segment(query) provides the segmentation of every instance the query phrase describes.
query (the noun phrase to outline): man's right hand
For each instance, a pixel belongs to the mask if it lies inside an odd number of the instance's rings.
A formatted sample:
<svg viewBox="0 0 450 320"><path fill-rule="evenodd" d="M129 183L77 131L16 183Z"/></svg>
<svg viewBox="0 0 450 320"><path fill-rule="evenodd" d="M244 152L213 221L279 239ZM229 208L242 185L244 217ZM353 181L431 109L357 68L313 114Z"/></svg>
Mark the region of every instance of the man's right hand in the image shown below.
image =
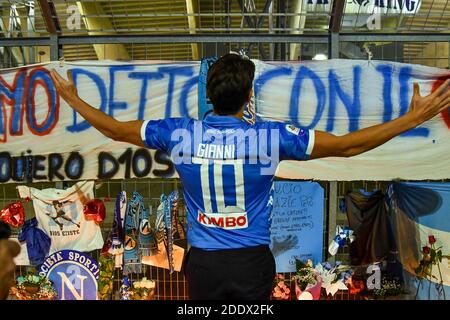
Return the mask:
<svg viewBox="0 0 450 320"><path fill-rule="evenodd" d="M11 287L14 283L15 267L14 259L20 252L20 246L16 242L9 240L0 240L0 300L4 300L7 298L9 291Z"/></svg>
<svg viewBox="0 0 450 320"><path fill-rule="evenodd" d="M50 75L54 83L56 89L60 96L71 105L78 99L79 99L77 90L72 79L72 75L70 70L67 71L67 76L68 80L66 80L58 74L55 69L51 69Z"/></svg>

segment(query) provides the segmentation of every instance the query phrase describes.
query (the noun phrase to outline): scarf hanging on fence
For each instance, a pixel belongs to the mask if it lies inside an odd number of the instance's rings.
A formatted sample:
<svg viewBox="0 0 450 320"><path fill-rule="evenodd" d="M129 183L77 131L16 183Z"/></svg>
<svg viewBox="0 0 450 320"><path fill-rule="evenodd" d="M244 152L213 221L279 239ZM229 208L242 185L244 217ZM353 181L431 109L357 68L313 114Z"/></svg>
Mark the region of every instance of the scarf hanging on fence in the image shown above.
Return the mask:
<svg viewBox="0 0 450 320"><path fill-rule="evenodd" d="M152 250L152 255L143 257L143 263L154 266L167 269L171 272L181 270L181 264L183 259L184 251L181 247L175 245L175 240L182 239L185 237L185 232L181 222L178 216L178 204L179 196L177 191L173 191L169 196L161 195L160 199L160 203L156 211L155 222L152 235L154 236L155 246L156 250Z"/></svg>
<svg viewBox="0 0 450 320"><path fill-rule="evenodd" d="M171 207L172 217L173 232L174 240L182 240L186 238L185 231L183 224L180 220L178 211L179 209L178 203L179 197L178 190L177 192L176 190L172 192L172 203Z"/></svg>
<svg viewBox="0 0 450 320"><path fill-rule="evenodd" d="M152 250L157 247L155 243L154 238L153 232L149 222L150 210L146 210L145 207L142 196L141 197L138 193L134 193L134 201L136 201L136 205L138 209L139 217L139 233L138 237L139 249L139 253L140 257L150 255Z"/></svg>
<svg viewBox="0 0 450 320"><path fill-rule="evenodd" d="M179 217L178 210L179 209L178 204L179 196L178 191L174 190L168 197L164 195L161 196L161 202L157 209L157 213L155 225L155 230L158 244L164 240L165 233L164 228L165 228L164 217L164 206L170 206L170 210L172 219L172 231L174 240L182 240L186 238L185 230L182 222ZM168 203L169 199L170 196L170 203Z"/></svg>
<svg viewBox="0 0 450 320"><path fill-rule="evenodd" d="M149 206L148 211L148 227L150 231L149 236L149 245L150 251L149 256L153 256L158 254L159 250L158 248L158 244L162 241L159 237L160 237L160 233L158 232L158 216L160 221L162 221L162 215L157 213L161 212L160 207L162 205L159 205L155 214L152 206ZM150 221L154 221L154 225L152 228L152 225ZM160 225L159 225L160 228L162 226ZM155 217L152 216L155 215Z"/></svg>
<svg viewBox="0 0 450 320"><path fill-rule="evenodd" d="M172 218L172 207L170 199L171 193L168 197L162 194L160 198L161 202L158 207L156 220L155 225L157 243L163 242L166 251L169 267L170 274L174 271L173 262L173 241ZM172 195L172 202L174 197Z"/></svg>
<svg viewBox="0 0 450 320"><path fill-rule="evenodd" d="M166 199L164 206L164 213L165 235L165 242L168 259L169 265L169 269L170 275L174 270L174 262L173 251L174 237L173 220L172 211L174 207L175 203L177 203L178 199L178 191L173 191Z"/></svg>
<svg viewBox="0 0 450 320"><path fill-rule="evenodd" d="M104 246L102 250L102 254L106 254L109 253L115 257L115 267L122 269L123 263L124 241L125 237L124 230L124 223L126 211L127 204L125 191L121 191L118 195L116 199L114 211L114 217L112 229L110 233L107 241Z"/></svg>
<svg viewBox="0 0 450 320"><path fill-rule="evenodd" d="M128 202L125 221L125 237L124 266L124 275L128 275L130 273L141 273L142 267L138 241L139 239L139 203L138 199L139 193L133 192L132 200Z"/></svg>
<svg viewBox="0 0 450 320"><path fill-rule="evenodd" d="M165 215L164 211L164 207L166 202L167 196L163 195L161 195L160 199L160 203L157 209L155 224L156 239L157 243L165 242L164 241L165 236L165 232L164 215Z"/></svg>

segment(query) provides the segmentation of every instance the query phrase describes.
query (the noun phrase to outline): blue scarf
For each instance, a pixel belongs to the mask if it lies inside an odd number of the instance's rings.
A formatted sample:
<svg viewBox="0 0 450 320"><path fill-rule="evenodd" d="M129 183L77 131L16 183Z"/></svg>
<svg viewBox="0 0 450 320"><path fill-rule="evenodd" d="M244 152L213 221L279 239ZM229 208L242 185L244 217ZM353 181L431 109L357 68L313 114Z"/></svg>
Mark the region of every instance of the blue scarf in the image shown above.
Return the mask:
<svg viewBox="0 0 450 320"><path fill-rule="evenodd" d="M172 212L172 204L174 197L172 192L166 199L164 205L164 213L165 235L165 245L168 258L169 270L170 274L172 274L174 270L173 253L173 243L174 239L173 235Z"/></svg>
<svg viewBox="0 0 450 320"><path fill-rule="evenodd" d="M114 216L113 225L110 233L107 240L104 245L102 249L102 254L105 255L111 254L111 255L115 256L115 268L122 268L123 266L124 241L125 239L124 224L125 216L122 217L122 213L127 204L125 191L121 191L118 195L116 199L114 211Z"/></svg>
<svg viewBox="0 0 450 320"><path fill-rule="evenodd" d="M171 205L172 219L173 230L174 240L182 240L186 238L185 231L183 224L184 223L180 221L178 211L179 211L179 207L178 203L179 197L178 191L174 190L172 193Z"/></svg>
<svg viewBox="0 0 450 320"><path fill-rule="evenodd" d="M161 195L160 199L161 203L157 211L155 226L155 234L156 242L159 243L164 242L165 247L168 259L169 269L170 273L173 273L174 269L173 248L174 241L175 239L174 235L176 235L180 238L184 238L184 231L178 220L177 222L178 217L177 213L173 214L177 209L179 197L178 191L174 190L169 196ZM180 225L182 230L179 229Z"/></svg>
<svg viewBox="0 0 450 320"><path fill-rule="evenodd" d="M37 227L38 223L35 217L31 219L26 221L25 222L17 239L21 242L26 241L28 256L30 263L35 266L42 264L44 260L47 256L49 252L51 244L51 240L49 236L43 231Z"/></svg>
<svg viewBox="0 0 450 320"><path fill-rule="evenodd" d="M151 255L151 251L155 246L155 240L154 233L151 227L149 219L151 210L146 210L142 196L135 192L133 195L133 201L135 201L135 205L138 209L137 210L139 217L139 234L138 238L139 246L140 256L147 256Z"/></svg>
<svg viewBox="0 0 450 320"><path fill-rule="evenodd" d="M124 244L125 248L124 255L124 267L123 272L125 276L131 273L141 273L142 271L141 256L140 256L138 240L139 240L138 234L139 232L139 199L140 195L134 191L131 201L128 203L127 208L125 223L125 240Z"/></svg>

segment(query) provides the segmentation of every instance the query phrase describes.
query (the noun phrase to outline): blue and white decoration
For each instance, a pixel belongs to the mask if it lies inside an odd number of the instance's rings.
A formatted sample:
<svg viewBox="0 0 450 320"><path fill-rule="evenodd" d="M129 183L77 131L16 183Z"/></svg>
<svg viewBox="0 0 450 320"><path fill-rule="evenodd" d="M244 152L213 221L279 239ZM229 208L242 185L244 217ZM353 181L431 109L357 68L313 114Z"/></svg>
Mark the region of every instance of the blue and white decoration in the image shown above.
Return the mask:
<svg viewBox="0 0 450 320"><path fill-rule="evenodd" d="M438 183L416 182L414 183L392 183L387 190L393 212L394 226L399 257L409 279L411 290L417 291L417 299L424 300L441 300L445 299L450 300L450 260L448 256L450 254L450 218L449 214L450 202L450 183ZM447 255L438 266L432 268L432 281L423 280L419 282L414 276L418 262L422 257L420 253L423 246L427 245L428 239L432 234L437 240L435 245L442 248L443 255ZM443 286L438 286L442 275Z"/></svg>
<svg viewBox="0 0 450 320"><path fill-rule="evenodd" d="M39 274L46 277L53 282L53 285L58 294L58 300L97 300L97 282L99 275L99 267L97 262L84 253L72 250L63 250L54 253L46 258L39 269Z"/></svg>
<svg viewBox="0 0 450 320"><path fill-rule="evenodd" d="M340 225L336 226L336 231L334 239L333 239L329 245L328 250L328 251L332 256L336 255L337 252L339 248L345 246L345 243L346 245L348 240L351 244L355 239L355 237L353 234L353 230L352 230L348 227L344 227L343 229Z"/></svg>

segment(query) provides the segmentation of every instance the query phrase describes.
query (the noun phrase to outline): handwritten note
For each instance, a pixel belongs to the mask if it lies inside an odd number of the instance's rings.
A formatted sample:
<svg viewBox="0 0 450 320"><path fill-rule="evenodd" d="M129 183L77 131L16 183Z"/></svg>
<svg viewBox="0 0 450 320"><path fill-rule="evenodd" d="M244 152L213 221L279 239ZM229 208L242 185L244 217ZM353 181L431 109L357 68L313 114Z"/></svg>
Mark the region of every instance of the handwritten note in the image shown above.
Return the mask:
<svg viewBox="0 0 450 320"><path fill-rule="evenodd" d="M323 241L324 194L322 187L317 182L289 181L276 181L273 203L271 234L271 249L275 257L277 272L295 272L295 260L299 259L303 261L310 259L315 263L322 261Z"/></svg>

